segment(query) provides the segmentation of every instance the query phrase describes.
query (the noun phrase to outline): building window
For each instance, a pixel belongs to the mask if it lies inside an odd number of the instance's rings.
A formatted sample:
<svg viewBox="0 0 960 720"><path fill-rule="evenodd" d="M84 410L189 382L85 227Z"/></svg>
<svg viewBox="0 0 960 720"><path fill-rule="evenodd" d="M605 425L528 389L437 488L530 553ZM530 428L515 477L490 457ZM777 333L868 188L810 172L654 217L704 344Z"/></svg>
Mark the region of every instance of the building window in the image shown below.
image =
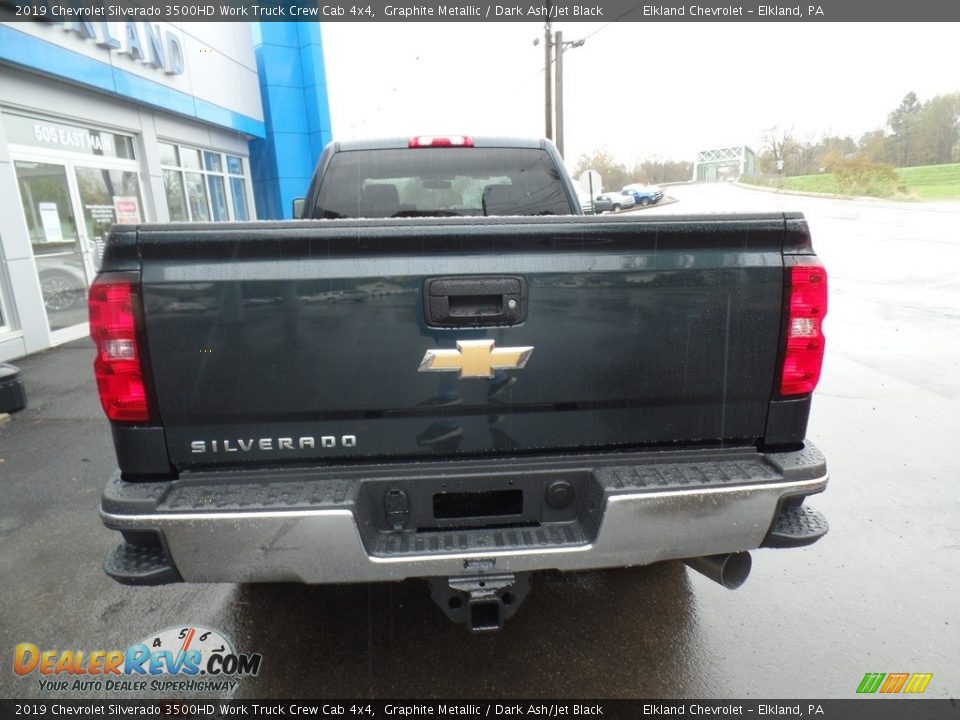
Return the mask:
<svg viewBox="0 0 960 720"><path fill-rule="evenodd" d="M246 181L244 175L244 162L242 158L234 156L227 155L226 160L231 190L231 194L234 216L236 220L249 220L250 218L247 208Z"/></svg>
<svg viewBox="0 0 960 720"><path fill-rule="evenodd" d="M244 171L245 161L241 157L169 143L160 142L160 160L170 219L174 221L241 221L250 219L246 192L248 180Z"/></svg>

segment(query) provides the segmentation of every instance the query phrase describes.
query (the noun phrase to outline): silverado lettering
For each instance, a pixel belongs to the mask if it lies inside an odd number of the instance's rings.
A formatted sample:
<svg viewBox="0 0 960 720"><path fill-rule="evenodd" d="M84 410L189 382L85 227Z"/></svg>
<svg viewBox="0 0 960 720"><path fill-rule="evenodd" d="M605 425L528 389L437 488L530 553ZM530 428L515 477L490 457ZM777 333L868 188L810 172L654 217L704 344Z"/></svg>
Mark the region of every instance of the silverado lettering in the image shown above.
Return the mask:
<svg viewBox="0 0 960 720"><path fill-rule="evenodd" d="M202 440L191 441L190 445L192 453L196 454L224 452L248 452L258 450L262 451L281 450L302 450L320 448L333 448L337 447L352 448L357 446L357 439L355 435L348 435L336 436L326 435L317 437L312 436L246 439L239 439L233 440L227 439L206 441Z"/></svg>

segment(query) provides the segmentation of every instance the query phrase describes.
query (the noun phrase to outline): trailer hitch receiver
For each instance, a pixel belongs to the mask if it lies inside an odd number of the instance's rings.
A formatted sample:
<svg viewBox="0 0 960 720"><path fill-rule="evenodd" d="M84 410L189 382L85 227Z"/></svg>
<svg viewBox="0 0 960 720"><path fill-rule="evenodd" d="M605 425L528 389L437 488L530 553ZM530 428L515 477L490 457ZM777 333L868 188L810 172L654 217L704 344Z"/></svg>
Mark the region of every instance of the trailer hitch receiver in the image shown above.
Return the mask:
<svg viewBox="0 0 960 720"><path fill-rule="evenodd" d="M466 625L469 631L477 633L498 631L513 616L529 591L529 576L525 573L515 574L502 574L430 579L431 597L452 621Z"/></svg>

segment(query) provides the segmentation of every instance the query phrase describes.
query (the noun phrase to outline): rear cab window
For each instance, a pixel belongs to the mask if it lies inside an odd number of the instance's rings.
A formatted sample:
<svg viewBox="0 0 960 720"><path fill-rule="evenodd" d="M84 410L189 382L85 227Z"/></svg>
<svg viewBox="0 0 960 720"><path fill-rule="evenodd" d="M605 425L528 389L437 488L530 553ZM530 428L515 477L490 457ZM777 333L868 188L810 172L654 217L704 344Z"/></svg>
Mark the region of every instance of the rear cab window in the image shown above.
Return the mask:
<svg viewBox="0 0 960 720"><path fill-rule="evenodd" d="M531 148L445 148L347 150L333 155L322 179L313 216L317 218L363 218L510 215L570 215L571 209L560 174L546 150Z"/></svg>

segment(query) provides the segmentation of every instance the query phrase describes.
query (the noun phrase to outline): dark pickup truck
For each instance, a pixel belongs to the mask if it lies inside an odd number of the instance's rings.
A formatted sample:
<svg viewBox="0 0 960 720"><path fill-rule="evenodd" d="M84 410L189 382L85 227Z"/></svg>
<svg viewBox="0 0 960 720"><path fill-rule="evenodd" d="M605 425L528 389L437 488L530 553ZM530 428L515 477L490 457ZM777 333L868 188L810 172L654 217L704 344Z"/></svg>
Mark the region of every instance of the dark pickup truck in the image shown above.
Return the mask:
<svg viewBox="0 0 960 720"><path fill-rule="evenodd" d="M822 358L827 279L800 214L580 217L576 193L549 141L416 138L329 146L319 163L299 221L115 227L90 296L91 331L98 349L95 369L103 405L111 424L120 469L102 494L101 519L124 538L104 565L120 583L253 582L351 583L426 578L443 612L475 631L498 629L523 600L531 571L633 566L678 558L730 588L741 584L750 570L749 550L811 544L826 532L826 522L803 502L828 484L824 457L804 436Z"/></svg>

